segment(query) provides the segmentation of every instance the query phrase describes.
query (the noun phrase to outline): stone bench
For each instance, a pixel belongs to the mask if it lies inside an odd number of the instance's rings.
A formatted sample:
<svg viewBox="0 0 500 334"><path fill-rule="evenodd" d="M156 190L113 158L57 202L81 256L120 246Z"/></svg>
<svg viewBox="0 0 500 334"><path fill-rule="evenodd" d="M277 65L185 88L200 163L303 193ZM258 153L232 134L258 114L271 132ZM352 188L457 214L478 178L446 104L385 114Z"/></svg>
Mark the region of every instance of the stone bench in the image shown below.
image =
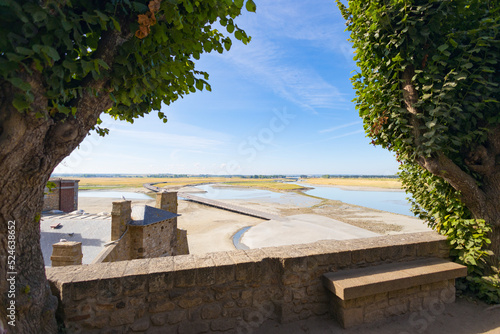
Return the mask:
<svg viewBox="0 0 500 334"><path fill-rule="evenodd" d="M365 323L373 322L393 316L425 309L431 306L454 302L455 298L455 278L466 276L467 267L439 258L427 258L404 262L398 262L323 274L323 285L334 294L331 297L331 310L335 319L345 328Z"/></svg>

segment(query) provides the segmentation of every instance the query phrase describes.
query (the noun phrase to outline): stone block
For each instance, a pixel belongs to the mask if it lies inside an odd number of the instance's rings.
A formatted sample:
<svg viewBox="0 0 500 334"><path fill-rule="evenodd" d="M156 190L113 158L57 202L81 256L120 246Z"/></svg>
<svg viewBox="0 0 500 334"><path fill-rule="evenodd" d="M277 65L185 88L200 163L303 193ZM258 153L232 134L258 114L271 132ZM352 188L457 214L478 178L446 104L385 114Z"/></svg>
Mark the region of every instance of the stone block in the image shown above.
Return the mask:
<svg viewBox="0 0 500 334"><path fill-rule="evenodd" d="M123 272L123 276L145 276L148 274L149 270L149 261L152 259L134 259L136 260L131 260L127 261L127 266Z"/></svg>
<svg viewBox="0 0 500 334"><path fill-rule="evenodd" d="M291 285L296 285L300 283L301 281L301 277L299 274L291 273L287 273L289 274L285 274L282 279L282 284L286 286Z"/></svg>
<svg viewBox="0 0 500 334"><path fill-rule="evenodd" d="M147 282L148 276L125 276L121 278L121 283L123 290L123 295L127 296L144 295L147 289Z"/></svg>
<svg viewBox="0 0 500 334"><path fill-rule="evenodd" d="M190 269L192 270L185 270L177 271L173 272L174 276L173 278L174 282L174 286L179 288L192 287L196 286L196 270Z"/></svg>
<svg viewBox="0 0 500 334"><path fill-rule="evenodd" d="M283 263L284 265L284 271L287 272L294 272L298 273L305 272L308 270L308 258L304 256L302 257L298 257L288 258L284 259Z"/></svg>
<svg viewBox="0 0 500 334"><path fill-rule="evenodd" d="M133 332L142 332L146 331L150 328L151 324L149 317L144 317L140 319L135 321L134 322L131 326L130 324L130 330Z"/></svg>
<svg viewBox="0 0 500 334"><path fill-rule="evenodd" d="M366 311L364 312L363 321L367 323L379 321L384 319L385 317L384 310L382 309L373 309L375 310Z"/></svg>
<svg viewBox="0 0 500 334"><path fill-rule="evenodd" d="M188 297L186 298L182 298L179 300L177 302L179 306L180 307L184 309L193 308L202 304L203 302L202 298L198 297L196 298Z"/></svg>
<svg viewBox="0 0 500 334"><path fill-rule="evenodd" d="M187 320L187 312L184 310L176 310L167 313L167 322L172 325L175 324L179 323L183 321Z"/></svg>
<svg viewBox="0 0 500 334"><path fill-rule="evenodd" d="M357 265L363 264L366 262L366 258L367 254L366 250L355 250L351 252L351 263Z"/></svg>
<svg viewBox="0 0 500 334"><path fill-rule="evenodd" d="M216 269L213 264L212 266L201 267L196 269L196 285L199 286L210 286L216 283Z"/></svg>
<svg viewBox="0 0 500 334"><path fill-rule="evenodd" d="M389 306L384 310L386 318L387 317L396 315L400 315L408 312L409 310L409 304L407 303L401 303L397 304Z"/></svg>
<svg viewBox="0 0 500 334"><path fill-rule="evenodd" d="M169 300L160 300L156 301L149 301L148 306L149 304L148 311L151 313L157 313L173 311L176 307L175 303L174 303Z"/></svg>
<svg viewBox="0 0 500 334"><path fill-rule="evenodd" d="M222 313L222 309L220 305L216 304L214 304L204 305L201 311L201 318L204 319L215 319L220 317Z"/></svg>
<svg viewBox="0 0 500 334"><path fill-rule="evenodd" d="M234 282L236 279L236 264L231 264L233 265L216 266L214 269L215 283L213 284L223 284L231 282Z"/></svg>
<svg viewBox="0 0 500 334"><path fill-rule="evenodd" d="M71 284L68 288L68 290L71 285L71 293L74 301L79 301L90 297L94 297L98 295L99 288L98 290L99 280L92 280L90 281L85 281L75 282Z"/></svg>
<svg viewBox="0 0 500 334"><path fill-rule="evenodd" d="M155 314L151 315L150 319L153 326L163 326L166 322L167 315L165 313L161 313L159 314Z"/></svg>
<svg viewBox="0 0 500 334"><path fill-rule="evenodd" d="M167 272L165 273L153 273L149 274L147 278L149 283L148 284L148 291L151 293L166 291L172 289L174 286L174 274L171 272Z"/></svg>
<svg viewBox="0 0 500 334"><path fill-rule="evenodd" d="M148 263L148 274L163 273L172 272L174 269L174 258L171 256L166 256L168 257L163 257L151 258Z"/></svg>
<svg viewBox="0 0 500 334"><path fill-rule="evenodd" d="M359 307L360 308L354 308L341 310L336 316L336 318L340 323L343 328L348 328L357 325L362 324L364 320L364 312L363 308Z"/></svg>
<svg viewBox="0 0 500 334"><path fill-rule="evenodd" d="M111 327L115 327L123 325L128 325L134 323L135 319L135 315L130 310L126 309L121 309L123 310L115 310L110 318L109 326Z"/></svg>
<svg viewBox="0 0 500 334"><path fill-rule="evenodd" d="M232 318L225 318L223 319L216 319L211 322L210 327L211 330L217 332L221 331L224 332L234 329L238 327L239 323L236 319Z"/></svg>
<svg viewBox="0 0 500 334"><path fill-rule="evenodd" d="M441 242L439 241L427 241L429 242L425 242L418 244L417 251L417 257L434 257L439 255L440 251L440 246Z"/></svg>

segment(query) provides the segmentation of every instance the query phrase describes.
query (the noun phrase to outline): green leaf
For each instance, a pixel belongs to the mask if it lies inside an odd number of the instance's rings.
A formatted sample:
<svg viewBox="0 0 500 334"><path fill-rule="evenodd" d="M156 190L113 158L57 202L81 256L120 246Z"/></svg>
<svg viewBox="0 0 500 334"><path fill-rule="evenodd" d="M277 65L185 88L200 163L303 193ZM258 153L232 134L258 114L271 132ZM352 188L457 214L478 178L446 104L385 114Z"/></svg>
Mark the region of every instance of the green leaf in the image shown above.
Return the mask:
<svg viewBox="0 0 500 334"><path fill-rule="evenodd" d="M439 45L438 50L442 52L448 48L449 46L446 44L444 44L440 46Z"/></svg>
<svg viewBox="0 0 500 334"><path fill-rule="evenodd" d="M234 4L239 8L241 9L243 7L244 1L245 0L234 0Z"/></svg>
<svg viewBox="0 0 500 334"><path fill-rule="evenodd" d="M119 32L121 32L121 28L119 23L118 22L117 20L112 17L110 17L111 20L116 31L117 30Z"/></svg>
<svg viewBox="0 0 500 334"><path fill-rule="evenodd" d="M14 98L12 103L13 105L17 110L22 111L28 109L30 106L30 104L23 95L21 95L17 94Z"/></svg>
<svg viewBox="0 0 500 334"><path fill-rule="evenodd" d="M97 62L100 66L107 70L111 69L110 68L108 64L103 60L102 59L98 59Z"/></svg>
<svg viewBox="0 0 500 334"><path fill-rule="evenodd" d="M45 46L42 46L41 51L51 58L54 61L58 61L60 58L60 56L56 49L55 49L52 47L47 45L43 45Z"/></svg>
<svg viewBox="0 0 500 334"><path fill-rule="evenodd" d="M247 0L246 5L246 10L249 12L256 12L256 6L253 0Z"/></svg>
<svg viewBox="0 0 500 334"><path fill-rule="evenodd" d="M16 77L8 79L9 83L10 82L16 87L25 91L31 89L31 85L28 83L19 78Z"/></svg>
<svg viewBox="0 0 500 334"><path fill-rule="evenodd" d="M31 49L24 47L19 46L15 48L16 52L24 55L31 56L34 54L34 51Z"/></svg>

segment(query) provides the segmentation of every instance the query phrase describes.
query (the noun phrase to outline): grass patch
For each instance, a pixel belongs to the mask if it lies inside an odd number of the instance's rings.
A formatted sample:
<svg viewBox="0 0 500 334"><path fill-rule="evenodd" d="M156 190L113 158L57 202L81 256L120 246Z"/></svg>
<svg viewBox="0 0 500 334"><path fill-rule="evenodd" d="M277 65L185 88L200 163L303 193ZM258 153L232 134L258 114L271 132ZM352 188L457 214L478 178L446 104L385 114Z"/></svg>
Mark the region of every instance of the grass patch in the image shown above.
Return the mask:
<svg viewBox="0 0 500 334"><path fill-rule="evenodd" d="M384 178L310 178L305 181L311 184L321 185L344 186L372 187L390 189L402 189L402 185L400 180L396 179Z"/></svg>
<svg viewBox="0 0 500 334"><path fill-rule="evenodd" d="M289 183L275 182L281 179L251 179L236 177L229 178L227 177L195 177L173 178L159 178L137 177L93 177L89 178L80 178L79 188L83 190L89 190L93 189L97 190L101 189L124 188L138 188L142 187L144 183L156 183L155 185L159 187L180 187L192 185L212 183L219 183L242 187L258 188L279 191L287 191L304 189L304 187Z"/></svg>

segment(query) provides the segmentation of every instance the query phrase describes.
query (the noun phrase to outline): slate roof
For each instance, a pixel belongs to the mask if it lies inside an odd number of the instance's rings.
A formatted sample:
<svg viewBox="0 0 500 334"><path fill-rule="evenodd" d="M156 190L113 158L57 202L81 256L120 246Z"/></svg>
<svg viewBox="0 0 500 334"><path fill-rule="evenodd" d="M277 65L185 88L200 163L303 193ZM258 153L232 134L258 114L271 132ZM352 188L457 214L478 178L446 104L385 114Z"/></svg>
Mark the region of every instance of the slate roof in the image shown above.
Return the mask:
<svg viewBox="0 0 500 334"><path fill-rule="evenodd" d="M163 210L153 207L146 205L137 205L132 207L132 211L131 216L132 220L127 225L136 226L145 226L160 222L169 219L174 218L180 215Z"/></svg>

